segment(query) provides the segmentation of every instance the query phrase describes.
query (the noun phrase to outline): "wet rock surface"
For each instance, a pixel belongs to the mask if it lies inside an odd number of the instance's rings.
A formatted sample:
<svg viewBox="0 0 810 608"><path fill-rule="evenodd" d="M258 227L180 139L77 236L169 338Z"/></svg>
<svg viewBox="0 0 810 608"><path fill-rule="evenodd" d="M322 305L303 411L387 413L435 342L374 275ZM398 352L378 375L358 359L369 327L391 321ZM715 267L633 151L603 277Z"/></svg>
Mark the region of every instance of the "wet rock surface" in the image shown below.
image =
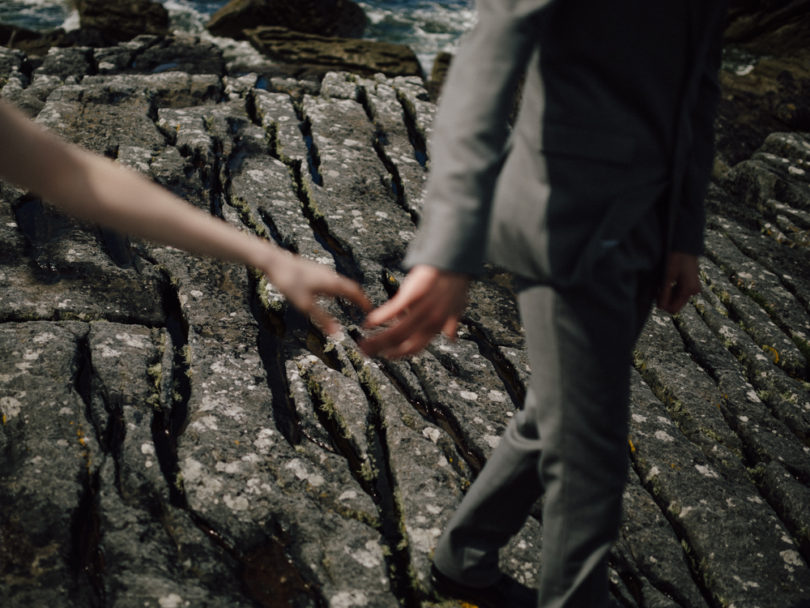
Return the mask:
<svg viewBox="0 0 810 608"><path fill-rule="evenodd" d="M78 10L81 27L102 32L109 39L115 41L127 41L140 34L149 34L166 35L169 31L169 19L168 12L163 5L151 0L128 0L117 2L107 2L103 0L76 0L76 6Z"/></svg>
<svg viewBox="0 0 810 608"><path fill-rule="evenodd" d="M407 46L393 43L361 39L341 38L301 32L278 26L261 26L244 30L245 37L261 52L272 59L287 65L298 74L313 73L321 76L330 71L343 70L366 76L382 73L390 77L414 75L421 76L422 70L415 53Z"/></svg>
<svg viewBox="0 0 810 608"><path fill-rule="evenodd" d="M368 20L362 8L352 0L298 0L294 3L281 0L232 0L214 14L206 26L209 31L215 35L236 38L245 38L243 31L260 26L279 26L302 32L331 36L354 38L361 38Z"/></svg>
<svg viewBox="0 0 810 608"><path fill-rule="evenodd" d="M2 606L332 606L455 606L433 595L425 575L438 534L521 401L529 371L509 277L493 269L475 286L457 343L439 340L420 356L397 362L368 360L358 352L360 313L341 302L328 305L347 328L342 337L326 339L252 270L137 241L62 217L29 195L5 184L0 189L0 598ZM654 313L635 351L625 519L611 561L611 589L621 605L632 607L801 607L810 602L810 272L810 135L774 131L749 154L716 174L708 195L707 255L702 264L704 291L675 318ZM420 78L329 73L323 80L286 78L246 43L217 46L196 39L145 37L108 48L55 49L41 62L18 50L0 49L0 93L56 132L154 179L202 209L358 279L376 302L384 301L403 277L398 265L419 218L433 106ZM543 525L533 517L503 555L503 568L530 585L536 580ZM166 67L183 48L188 63Z"/></svg>

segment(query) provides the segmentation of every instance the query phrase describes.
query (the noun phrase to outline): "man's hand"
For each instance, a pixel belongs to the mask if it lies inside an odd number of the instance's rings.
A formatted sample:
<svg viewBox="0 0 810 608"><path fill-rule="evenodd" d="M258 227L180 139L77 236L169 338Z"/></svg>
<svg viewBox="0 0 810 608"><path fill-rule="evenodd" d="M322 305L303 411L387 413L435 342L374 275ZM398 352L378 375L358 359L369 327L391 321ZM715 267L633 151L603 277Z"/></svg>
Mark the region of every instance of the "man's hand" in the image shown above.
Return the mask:
<svg viewBox="0 0 810 608"><path fill-rule="evenodd" d="M317 303L318 296L341 297L348 299L366 312L372 309L372 305L360 287L356 282L336 273L327 266L307 260L284 251L275 250L279 252L262 269L273 284L297 309L310 316L319 327L331 335L339 330L339 323Z"/></svg>
<svg viewBox="0 0 810 608"><path fill-rule="evenodd" d="M455 338L458 322L466 304L470 278L466 275L440 270L432 266L418 265L411 270L393 298L368 315L365 326L371 328L393 321L389 326L379 333L363 341L360 346L367 355L380 355L390 358L398 358L420 352L440 331L451 339Z"/></svg>
<svg viewBox="0 0 810 608"><path fill-rule="evenodd" d="M700 293L701 289L699 278L699 265L697 256L680 252L671 252L668 258L664 281L660 288L657 300L658 307L667 312L674 314L681 310L691 296Z"/></svg>

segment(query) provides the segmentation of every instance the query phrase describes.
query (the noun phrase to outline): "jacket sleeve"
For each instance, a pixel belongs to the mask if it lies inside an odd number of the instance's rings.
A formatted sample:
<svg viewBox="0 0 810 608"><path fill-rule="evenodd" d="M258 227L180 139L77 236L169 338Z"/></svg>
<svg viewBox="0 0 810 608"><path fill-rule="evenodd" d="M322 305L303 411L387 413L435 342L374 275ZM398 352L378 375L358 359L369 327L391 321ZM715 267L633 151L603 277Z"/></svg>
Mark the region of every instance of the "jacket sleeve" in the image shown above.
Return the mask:
<svg viewBox="0 0 810 608"><path fill-rule="evenodd" d="M516 88L537 42L537 16L553 0L478 0L478 22L463 43L452 63L439 105L430 152L431 170L426 189L426 202L416 237L410 246L404 265L428 264L445 270L478 275L483 264L492 196L505 151L509 131L508 116L514 102Z"/></svg>
<svg viewBox="0 0 810 608"><path fill-rule="evenodd" d="M713 165L714 151L714 120L720 93L718 74L721 59L722 43L722 19L710 34L711 39L699 78L697 89L690 116L691 146L672 228L672 250L699 255L703 253L704 243L705 210L704 201Z"/></svg>

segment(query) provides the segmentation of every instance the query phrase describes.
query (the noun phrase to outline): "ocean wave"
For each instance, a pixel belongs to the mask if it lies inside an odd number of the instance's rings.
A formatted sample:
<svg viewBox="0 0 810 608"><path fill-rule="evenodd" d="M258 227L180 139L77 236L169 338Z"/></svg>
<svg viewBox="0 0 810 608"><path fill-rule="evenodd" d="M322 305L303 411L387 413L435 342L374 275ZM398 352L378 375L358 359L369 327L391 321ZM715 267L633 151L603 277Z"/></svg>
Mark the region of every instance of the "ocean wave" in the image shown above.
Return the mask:
<svg viewBox="0 0 810 608"><path fill-rule="evenodd" d="M0 22L36 30L45 30L60 27L65 20L69 16L73 9L68 0L1 0L0 5Z"/></svg>
<svg viewBox="0 0 810 608"><path fill-rule="evenodd" d="M436 55L441 52L455 52L463 35L473 27L477 15L472 0L452 0L441 2L413 0L398 0L384 2L367 0L358 2L364 9L370 22L365 35L371 39L388 41L408 45L413 49L425 70L429 73Z"/></svg>

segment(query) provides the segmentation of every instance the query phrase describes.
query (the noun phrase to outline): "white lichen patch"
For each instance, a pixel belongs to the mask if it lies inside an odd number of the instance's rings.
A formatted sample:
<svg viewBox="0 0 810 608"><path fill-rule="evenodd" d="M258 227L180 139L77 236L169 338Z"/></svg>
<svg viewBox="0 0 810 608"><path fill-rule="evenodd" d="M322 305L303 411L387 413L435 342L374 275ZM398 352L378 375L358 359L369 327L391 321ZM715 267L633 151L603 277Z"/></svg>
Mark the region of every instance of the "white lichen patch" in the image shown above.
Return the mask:
<svg viewBox="0 0 810 608"><path fill-rule="evenodd" d="M376 542L372 540L368 540L362 549L352 550L348 547L345 548L345 552L364 567L370 569L375 568L381 565L383 561L383 552L381 546Z"/></svg>
<svg viewBox="0 0 810 608"><path fill-rule="evenodd" d="M53 333L49 332L43 332L43 333L36 335L32 340L33 343L38 345L42 344L46 344L52 342L57 337Z"/></svg>
<svg viewBox="0 0 810 608"><path fill-rule="evenodd" d="M108 343L101 343L96 350L96 355L102 358L117 358L123 355L121 351L114 348Z"/></svg>
<svg viewBox="0 0 810 608"><path fill-rule="evenodd" d="M658 467L655 465L650 468L650 469L645 478L645 481L649 481L660 475L660 471Z"/></svg>
<svg viewBox="0 0 810 608"><path fill-rule="evenodd" d="M5 397L0 397L0 410L4 419L8 421L18 416L22 408L22 403L14 397L7 396Z"/></svg>
<svg viewBox="0 0 810 608"><path fill-rule="evenodd" d="M753 389L750 389L746 394L747 398L754 403L759 403L762 401Z"/></svg>
<svg viewBox="0 0 810 608"><path fill-rule="evenodd" d="M719 475L712 469L708 465L704 465L696 464L695 469L702 475L708 478L714 479L718 479Z"/></svg>
<svg viewBox="0 0 810 608"><path fill-rule="evenodd" d="M208 416L203 416L197 419L190 424L190 428L196 431L204 431L208 430L213 431L218 431L217 421L216 417L212 415L206 415Z"/></svg>
<svg viewBox="0 0 810 608"><path fill-rule="evenodd" d="M428 427L422 430L422 434L428 439L434 443L437 443L440 437L441 433L437 428L433 427Z"/></svg>
<svg viewBox="0 0 810 608"><path fill-rule="evenodd" d="M747 591L751 589L756 589L760 587L759 583L755 581L747 581L743 579L737 575L733 575L733 578L744 591Z"/></svg>
<svg viewBox="0 0 810 608"><path fill-rule="evenodd" d="M255 477L248 479L245 485L247 494L252 495L259 496L263 494L267 495L272 494L273 490L272 486L258 478Z"/></svg>
<svg viewBox="0 0 810 608"><path fill-rule="evenodd" d="M147 336L142 334L122 333L117 333L115 336L116 340L129 347L140 349L144 349L148 348L150 342Z"/></svg>
<svg viewBox="0 0 810 608"><path fill-rule="evenodd" d="M427 554L433 549L437 540L441 534L441 530L435 527L429 528L416 528L408 526L407 529L409 539L412 547L419 551Z"/></svg>
<svg viewBox="0 0 810 608"><path fill-rule="evenodd" d="M664 431L663 430L659 430L654 433L654 437L658 440L667 443L671 443L675 441L673 437Z"/></svg>
<svg viewBox="0 0 810 608"><path fill-rule="evenodd" d="M349 608L367 606L369 605L369 600L367 595L363 592L356 590L352 590L350 591L342 591L333 596L329 600L329 604L330 608Z"/></svg>
<svg viewBox="0 0 810 608"><path fill-rule="evenodd" d="M240 495L240 496L233 497L229 494L225 494L223 497L223 501L227 507L233 511L246 511L249 507L249 502L246 497Z"/></svg>
<svg viewBox="0 0 810 608"><path fill-rule="evenodd" d="M187 493L193 496L195 502L200 506L196 507L204 510L207 504L217 504L223 487L222 482L211 474L202 463L188 456L183 462L180 468Z"/></svg>
<svg viewBox="0 0 810 608"><path fill-rule="evenodd" d="M487 396L490 401L498 403L502 403L506 401L506 394L501 391L495 390L490 390Z"/></svg>
<svg viewBox="0 0 810 608"><path fill-rule="evenodd" d="M275 432L273 429L267 428L263 428L259 430L257 438L253 442L254 447L263 453L268 453L275 443L273 439Z"/></svg>
<svg viewBox="0 0 810 608"><path fill-rule="evenodd" d="M353 490L345 490L338 498L339 501L344 501L356 499L358 496L357 492Z"/></svg>
<svg viewBox="0 0 810 608"><path fill-rule="evenodd" d="M476 393L469 391L460 391L459 396L464 399L470 401L475 401L478 399L478 395Z"/></svg>
<svg viewBox="0 0 810 608"><path fill-rule="evenodd" d="M296 458L287 463L285 467L293 472L294 475L299 479L307 482L314 487L317 487L321 485L325 482L324 478L320 475L316 473L310 473L306 468L304 464L301 460Z"/></svg>
<svg viewBox="0 0 810 608"><path fill-rule="evenodd" d="M727 340L731 340L735 338L736 334L732 328L728 326L724 326L720 328L719 333L721 337Z"/></svg>
<svg viewBox="0 0 810 608"><path fill-rule="evenodd" d="M788 571L793 572L795 568L802 567L803 565L803 561L801 556L798 552L794 550L786 550L781 552L780 551L780 556L783 560L785 564L785 567Z"/></svg>
<svg viewBox="0 0 810 608"><path fill-rule="evenodd" d="M227 462L229 463L221 462L217 462L215 466L216 471L226 473L232 475L239 474L242 470L243 466L242 462L238 461Z"/></svg>
<svg viewBox="0 0 810 608"><path fill-rule="evenodd" d="M490 448L495 449L498 445L500 441L500 437L496 435L488 435L483 435L483 439Z"/></svg>
<svg viewBox="0 0 810 608"><path fill-rule="evenodd" d="M158 601L160 608L180 608L184 606L190 606L190 602L186 601L179 595L175 593L170 594L159 598Z"/></svg>
<svg viewBox="0 0 810 608"><path fill-rule="evenodd" d="M647 417L643 415L634 413L631 417L632 417L633 422L640 424L642 424L646 422L647 421Z"/></svg>

